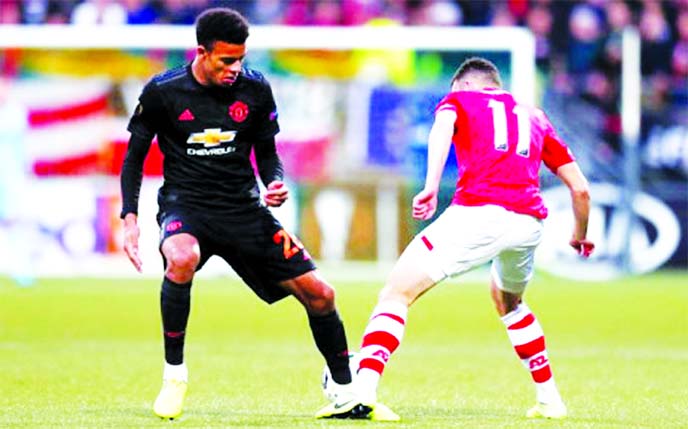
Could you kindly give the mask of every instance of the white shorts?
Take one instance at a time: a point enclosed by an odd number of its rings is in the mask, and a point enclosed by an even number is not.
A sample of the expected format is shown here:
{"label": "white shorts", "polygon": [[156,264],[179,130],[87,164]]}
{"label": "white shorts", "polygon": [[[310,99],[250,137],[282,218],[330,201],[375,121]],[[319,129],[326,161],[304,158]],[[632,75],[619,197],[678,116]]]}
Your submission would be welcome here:
{"label": "white shorts", "polygon": [[413,255],[422,255],[419,263],[423,265],[432,280],[438,282],[449,276],[459,275],[492,260],[492,274],[499,288],[512,293],[522,293],[533,274],[534,252],[541,239],[543,226],[542,221],[534,217],[509,211],[497,205],[473,206],[451,205],[432,223],[417,235],[409,245],[414,246]]}

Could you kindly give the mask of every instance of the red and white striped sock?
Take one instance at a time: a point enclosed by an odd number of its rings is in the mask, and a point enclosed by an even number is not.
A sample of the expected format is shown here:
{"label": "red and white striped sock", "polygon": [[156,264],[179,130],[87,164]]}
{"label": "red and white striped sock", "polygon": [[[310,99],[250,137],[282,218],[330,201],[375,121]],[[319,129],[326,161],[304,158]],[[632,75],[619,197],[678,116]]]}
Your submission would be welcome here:
{"label": "red and white striped sock", "polygon": [[357,381],[363,395],[371,402],[375,402],[375,394],[380,377],[391,355],[398,347],[404,335],[408,307],[402,303],[395,301],[385,301],[378,304],[375,308],[365,330],[359,354],[360,358]]}
{"label": "red and white striped sock", "polygon": [[547,353],[543,331],[538,321],[525,303],[521,303],[511,312],[501,318],[507,328],[507,334],[516,352],[526,369],[530,371],[532,379],[535,383],[537,400],[543,403],[561,402],[560,397],[554,381]]}

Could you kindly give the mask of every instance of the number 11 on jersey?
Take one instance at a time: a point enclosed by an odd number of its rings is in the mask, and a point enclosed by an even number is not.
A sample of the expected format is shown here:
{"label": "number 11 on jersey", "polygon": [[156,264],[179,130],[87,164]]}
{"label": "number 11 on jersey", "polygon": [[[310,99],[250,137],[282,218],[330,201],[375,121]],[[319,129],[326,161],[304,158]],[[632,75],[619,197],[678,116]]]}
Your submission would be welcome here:
{"label": "number 11 on jersey", "polygon": [[[491,98],[488,103],[488,107],[492,110],[494,137],[494,149],[500,151],[508,151],[508,139],[509,131],[507,127],[507,115],[505,103]],[[526,108],[516,104],[510,113],[516,114],[517,124],[517,139],[516,154],[527,158],[530,154],[530,135],[531,127],[529,114]]]}

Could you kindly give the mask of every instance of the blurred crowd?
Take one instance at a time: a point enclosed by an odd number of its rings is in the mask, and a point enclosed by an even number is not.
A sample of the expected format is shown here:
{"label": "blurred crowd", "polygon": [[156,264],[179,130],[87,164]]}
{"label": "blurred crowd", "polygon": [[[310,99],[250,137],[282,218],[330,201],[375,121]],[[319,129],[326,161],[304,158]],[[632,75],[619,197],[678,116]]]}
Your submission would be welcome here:
{"label": "blurred crowd", "polygon": [[578,94],[604,116],[603,133],[612,150],[619,150],[620,128],[619,102],[622,30],[631,24],[638,28],[641,36],[644,112],[658,120],[675,120],[676,113],[667,116],[666,111],[686,113],[682,107],[688,104],[688,0],[362,0],[0,0],[0,23],[29,24],[119,25],[124,24],[192,24],[199,11],[213,6],[230,6],[242,12],[252,24],[307,25],[330,25],[349,26],[380,22],[414,26],[527,26],[535,34],[537,62],[541,80],[548,92],[563,95]]}

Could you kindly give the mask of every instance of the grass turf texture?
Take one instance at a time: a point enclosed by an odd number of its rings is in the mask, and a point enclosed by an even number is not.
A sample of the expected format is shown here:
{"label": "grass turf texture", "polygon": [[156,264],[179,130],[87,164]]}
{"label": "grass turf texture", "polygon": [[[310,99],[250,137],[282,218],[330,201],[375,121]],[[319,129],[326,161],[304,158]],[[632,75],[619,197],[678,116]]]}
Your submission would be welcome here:
{"label": "grass turf texture", "polygon": [[[6,279],[0,279],[0,427],[114,427],[262,427],[529,428],[688,428],[688,275],[684,272],[666,272],[611,282],[579,284],[538,273],[527,293],[527,301],[544,327],[553,368],[569,410],[569,418],[563,422],[527,420],[522,416],[535,399],[530,379],[510,347],[502,325],[493,310],[486,285],[452,280],[433,290],[411,309],[405,340],[388,367],[378,397],[402,416],[402,423],[385,423],[315,420],[310,416],[325,402],[318,383],[323,363],[312,342],[304,312],[292,298],[268,308],[236,280],[196,280],[187,346],[190,381],[184,416],[175,422],[163,421],[153,416],[150,406],[159,389],[162,363],[157,280],[43,280],[30,288],[16,288]],[[356,348],[381,284],[337,284],[339,307],[346,324],[352,349]]]}

